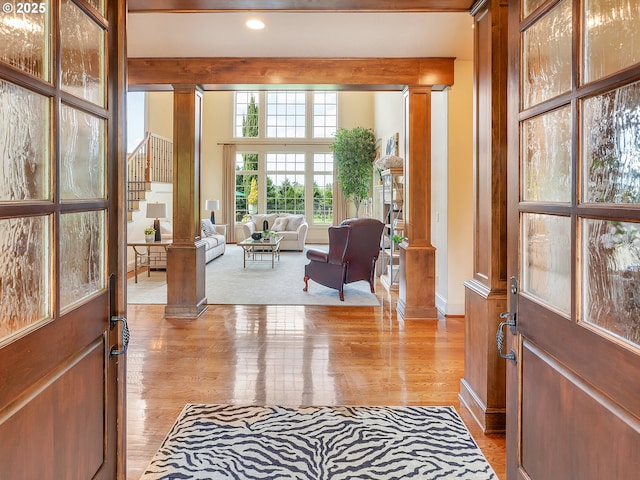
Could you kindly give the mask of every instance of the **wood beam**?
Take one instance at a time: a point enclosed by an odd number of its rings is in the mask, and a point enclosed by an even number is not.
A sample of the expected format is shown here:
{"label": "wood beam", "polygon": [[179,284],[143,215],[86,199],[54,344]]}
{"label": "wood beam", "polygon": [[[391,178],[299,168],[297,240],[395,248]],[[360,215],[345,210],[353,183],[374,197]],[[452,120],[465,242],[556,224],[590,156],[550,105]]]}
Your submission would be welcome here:
{"label": "wood beam", "polygon": [[329,85],[337,89],[366,90],[402,90],[405,85],[427,85],[436,88],[454,85],[454,58],[295,58],[221,57],[216,58],[129,58],[128,63],[129,87],[133,90],[171,90],[173,84],[198,84],[205,90],[223,90],[244,89],[254,85],[276,85],[289,86],[294,85],[307,88],[317,85]]}
{"label": "wood beam", "polygon": [[474,0],[396,0],[392,2],[388,0],[324,0],[320,1],[298,0],[129,0],[128,5],[129,12],[220,12],[247,11],[328,12],[446,12],[469,11]]}

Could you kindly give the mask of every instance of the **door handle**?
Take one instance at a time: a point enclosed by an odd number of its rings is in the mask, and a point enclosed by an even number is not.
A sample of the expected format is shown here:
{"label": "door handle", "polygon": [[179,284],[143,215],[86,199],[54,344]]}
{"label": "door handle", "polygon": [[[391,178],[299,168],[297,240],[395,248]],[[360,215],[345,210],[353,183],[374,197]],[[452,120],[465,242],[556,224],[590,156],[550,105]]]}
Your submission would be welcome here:
{"label": "door handle", "polygon": [[130,334],[127,323],[127,319],[124,317],[119,317],[111,316],[110,322],[111,330],[117,326],[118,322],[122,322],[121,335],[121,339],[122,349],[118,350],[116,347],[112,347],[110,351],[110,356],[113,356],[125,354],[127,350],[130,337]]}
{"label": "door handle", "polygon": [[508,353],[503,353],[505,338],[504,327],[507,326],[511,327],[512,334],[517,335],[517,327],[518,291],[518,285],[516,277],[512,276],[509,283],[509,305],[510,311],[501,313],[500,318],[504,320],[499,325],[496,335],[496,344],[499,356],[504,359],[517,363],[516,354],[512,348]]}
{"label": "door handle", "polygon": [[504,343],[505,339],[505,335],[503,330],[505,326],[515,327],[516,324],[515,319],[511,318],[512,317],[510,312],[502,312],[499,317],[506,320],[500,323],[498,329],[496,333],[496,344],[499,356],[504,359],[512,361],[513,363],[517,363],[516,354],[512,348],[507,354],[503,353]]}

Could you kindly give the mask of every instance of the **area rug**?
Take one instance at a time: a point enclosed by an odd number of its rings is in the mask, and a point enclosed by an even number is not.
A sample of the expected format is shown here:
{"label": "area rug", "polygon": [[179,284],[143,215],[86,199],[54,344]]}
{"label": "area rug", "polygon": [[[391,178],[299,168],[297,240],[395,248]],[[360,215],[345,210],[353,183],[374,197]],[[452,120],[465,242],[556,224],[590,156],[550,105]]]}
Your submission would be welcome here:
{"label": "area rug", "polygon": [[187,404],[140,480],[177,479],[289,479],[309,480],[398,479],[428,479],[498,480],[495,474],[453,407],[280,407]]}
{"label": "area rug", "polygon": [[[303,292],[304,267],[308,262],[305,252],[281,252],[279,260],[272,269],[270,257],[262,261],[250,262],[243,268],[243,249],[236,245],[227,245],[225,254],[209,262],[206,267],[206,295],[208,304],[219,304],[302,305],[379,306],[378,298],[371,293],[368,282],[357,282],[346,285],[344,291],[345,302],[340,302],[337,290],[325,287],[310,280],[308,292]],[[138,275],[138,283],[129,278],[127,292],[129,304],[166,304],[167,298],[166,271],[151,271],[149,278],[146,271]]]}

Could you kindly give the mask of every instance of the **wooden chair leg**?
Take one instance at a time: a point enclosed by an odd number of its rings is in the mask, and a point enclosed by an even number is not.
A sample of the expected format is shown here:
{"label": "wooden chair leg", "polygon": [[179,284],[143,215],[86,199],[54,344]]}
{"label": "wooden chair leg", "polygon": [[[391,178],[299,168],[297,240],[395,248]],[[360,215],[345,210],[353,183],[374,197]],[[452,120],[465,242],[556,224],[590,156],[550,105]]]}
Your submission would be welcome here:
{"label": "wooden chair leg", "polygon": [[339,297],[341,301],[344,301],[344,294],[342,286],[339,290]]}
{"label": "wooden chair leg", "polygon": [[304,278],[305,287],[304,285],[303,291],[306,292],[308,291],[308,282],[309,278],[310,277],[306,276]]}

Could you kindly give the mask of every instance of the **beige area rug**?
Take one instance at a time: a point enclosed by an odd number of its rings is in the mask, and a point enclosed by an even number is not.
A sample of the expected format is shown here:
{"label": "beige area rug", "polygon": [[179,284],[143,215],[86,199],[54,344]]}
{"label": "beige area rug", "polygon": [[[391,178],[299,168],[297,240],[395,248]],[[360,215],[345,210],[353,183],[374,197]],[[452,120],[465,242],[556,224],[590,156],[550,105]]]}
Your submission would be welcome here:
{"label": "beige area rug", "polygon": [[[375,295],[371,293],[368,282],[361,281],[346,285],[344,291],[345,302],[340,302],[337,290],[325,287],[310,280],[308,292],[303,292],[304,282],[304,267],[308,262],[305,252],[281,252],[280,259],[272,270],[270,259],[257,262],[248,262],[244,269],[242,248],[236,245],[228,245],[225,254],[208,263],[206,269],[206,295],[208,304],[305,305],[366,306],[378,306],[379,302]],[[166,271],[152,271],[149,278],[146,272],[138,275],[138,284],[134,283],[133,278],[128,281],[128,304],[166,304],[167,298]],[[327,246],[312,246],[319,249]]]}

